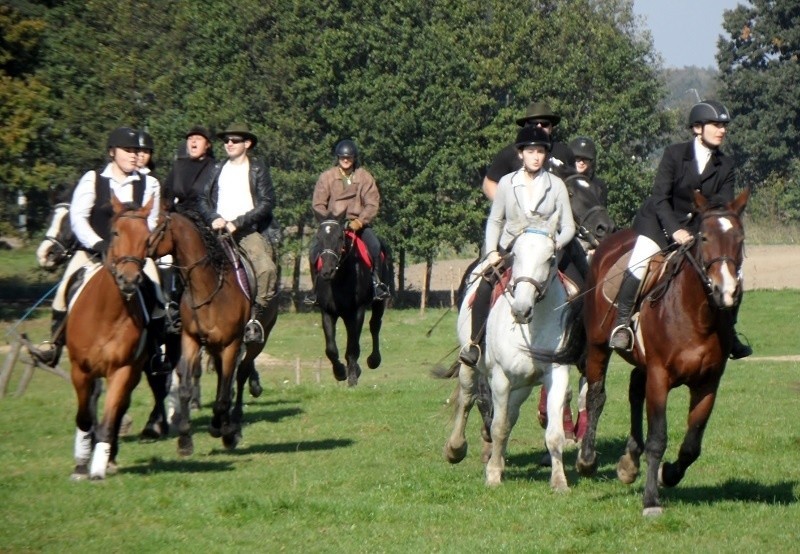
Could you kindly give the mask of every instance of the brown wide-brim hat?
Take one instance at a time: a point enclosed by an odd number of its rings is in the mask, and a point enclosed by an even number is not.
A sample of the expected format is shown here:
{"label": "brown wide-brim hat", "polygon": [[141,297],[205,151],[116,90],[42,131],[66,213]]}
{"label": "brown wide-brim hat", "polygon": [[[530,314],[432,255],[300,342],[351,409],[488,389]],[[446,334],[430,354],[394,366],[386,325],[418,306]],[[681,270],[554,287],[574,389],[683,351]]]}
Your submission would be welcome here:
{"label": "brown wide-brim hat", "polygon": [[533,102],[529,104],[523,117],[517,119],[516,122],[519,126],[524,126],[528,120],[534,119],[549,120],[553,126],[557,126],[561,119],[561,117],[555,114],[549,106],[549,105],[543,102]]}
{"label": "brown wide-brim hat", "polygon": [[252,133],[247,125],[243,123],[233,123],[228,128],[221,132],[217,133],[217,137],[224,140],[228,135],[236,135],[252,142],[252,147],[255,147],[258,141],[257,137]]}
{"label": "brown wide-brim hat", "polygon": [[209,130],[205,127],[201,125],[194,125],[186,132],[185,137],[187,139],[191,136],[196,135],[203,136],[207,141],[212,142],[212,136]]}

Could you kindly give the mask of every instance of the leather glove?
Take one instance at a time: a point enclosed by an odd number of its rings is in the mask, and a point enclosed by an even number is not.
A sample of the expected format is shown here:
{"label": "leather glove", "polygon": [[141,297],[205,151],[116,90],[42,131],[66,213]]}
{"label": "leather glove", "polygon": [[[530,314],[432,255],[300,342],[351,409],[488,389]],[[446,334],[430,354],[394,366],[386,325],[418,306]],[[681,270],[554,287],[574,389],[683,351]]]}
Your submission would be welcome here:
{"label": "leather glove", "polygon": [[353,231],[356,232],[360,230],[364,227],[364,225],[358,218],[352,220],[348,223],[348,227]]}
{"label": "leather glove", "polygon": [[106,252],[108,245],[106,241],[105,240],[101,240],[94,244],[92,248],[95,252],[102,254]]}
{"label": "leather glove", "polygon": [[495,250],[496,251],[492,251],[487,254],[487,258],[488,262],[492,265],[498,265],[498,264],[502,259],[499,253]]}

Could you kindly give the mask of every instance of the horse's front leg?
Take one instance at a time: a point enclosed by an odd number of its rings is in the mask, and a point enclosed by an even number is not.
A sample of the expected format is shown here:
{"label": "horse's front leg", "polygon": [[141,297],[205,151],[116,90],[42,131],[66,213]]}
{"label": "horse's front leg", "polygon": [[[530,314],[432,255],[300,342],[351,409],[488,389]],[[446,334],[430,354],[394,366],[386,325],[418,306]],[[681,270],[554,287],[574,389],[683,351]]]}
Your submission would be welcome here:
{"label": "horse's front leg", "polygon": [[505,464],[505,456],[511,425],[509,421],[510,383],[500,367],[493,367],[490,384],[492,392],[493,414],[491,429],[492,448],[490,457],[485,467],[487,487],[500,485]]}
{"label": "horse's front leg", "polygon": [[357,385],[361,372],[358,362],[361,350],[360,343],[360,338],[365,317],[366,307],[360,306],[352,317],[344,316],[343,319],[346,327],[347,337],[347,344],[345,356],[348,386],[353,386]]}
{"label": "horse's front leg", "polygon": [[691,388],[690,393],[689,415],[687,425],[687,431],[679,451],[677,461],[673,463],[664,463],[661,468],[660,481],[663,486],[670,487],[676,486],[682,479],[687,469],[700,455],[703,436],[714,405],[718,386],[718,381],[699,388]]}
{"label": "horse's front leg", "polygon": [[640,467],[640,458],[644,449],[643,428],[643,413],[646,390],[646,368],[634,368],[631,372],[629,384],[630,428],[630,434],[627,441],[625,452],[618,462],[617,467],[617,474],[620,481],[626,484],[631,484],[638,478]]}
{"label": "horse's front leg", "polygon": [[648,377],[646,385],[646,399],[648,430],[645,446],[645,457],[648,465],[643,500],[643,515],[648,516],[660,515],[663,511],[659,498],[659,476],[661,472],[661,464],[667,444],[667,419],[666,415],[669,387],[665,376],[666,370],[654,370],[651,366],[648,370]]}
{"label": "horse's front leg", "polygon": [[343,381],[347,379],[347,374],[346,369],[339,358],[339,352],[336,343],[336,324],[338,316],[322,311],[322,323],[325,340],[325,351],[327,358],[331,361],[334,376],[337,381]]}
{"label": "horse's front leg", "polygon": [[586,396],[586,407],[588,421],[576,462],[576,468],[582,476],[593,476],[597,469],[596,446],[596,433],[598,424],[606,399],[605,384],[606,372],[610,356],[610,351],[604,342],[602,345],[589,343],[586,366],[587,391]]}
{"label": "horse's front leg", "polygon": [[552,489],[557,492],[564,492],[569,490],[563,466],[563,452],[566,440],[563,424],[563,415],[569,381],[569,366],[554,364],[545,371],[543,383],[548,390],[547,399],[547,424],[545,434],[545,441],[551,460],[551,475],[550,484]]}
{"label": "horse's front leg", "polygon": [[173,425],[177,426],[178,436],[177,452],[179,456],[189,456],[193,454],[193,445],[190,406],[193,396],[193,381],[195,373],[200,372],[200,345],[186,333],[182,337],[181,354],[176,371],[179,381],[178,390],[179,408],[174,415]]}
{"label": "horse's front leg", "polygon": [[95,430],[97,398],[102,388],[102,381],[94,379],[84,372],[77,366],[73,364],[72,371],[72,380],[77,399],[76,426],[74,445],[74,454],[75,466],[71,475],[71,480],[83,480],[89,477],[89,463],[91,458],[94,439],[93,434]]}
{"label": "horse's front leg", "polygon": [[108,376],[108,389],[104,405],[104,412],[103,417],[96,430],[95,438],[96,440],[89,473],[90,479],[101,480],[105,478],[108,471],[116,472],[116,457],[118,450],[118,433],[122,417],[129,408],[131,392],[138,383],[142,371],[130,365],[126,365],[115,370]]}
{"label": "horse's front leg", "polygon": [[253,359],[241,361],[237,370],[237,377],[236,381],[237,385],[235,399],[231,415],[231,427],[234,433],[234,437],[237,443],[242,438],[243,405],[244,389],[245,385],[249,383],[252,373],[255,372],[255,365]]}
{"label": "horse's front leg", "polygon": [[236,447],[240,438],[236,426],[232,421],[232,413],[233,386],[242,353],[240,340],[236,340],[224,348],[221,354],[221,370],[218,374],[218,388],[213,410],[212,425],[217,425],[225,447],[231,449]]}
{"label": "horse's front leg", "polygon": [[373,369],[379,367],[382,360],[380,352],[380,332],[382,325],[382,319],[386,305],[386,300],[373,301],[372,305],[371,314],[369,325],[372,341],[372,351],[367,359],[368,368]]}
{"label": "horse's front leg", "polygon": [[474,369],[461,363],[458,378],[459,382],[455,397],[455,407],[453,429],[445,444],[443,453],[446,460],[451,463],[458,463],[464,459],[468,449],[465,432],[469,413],[476,399],[477,386],[476,373]]}

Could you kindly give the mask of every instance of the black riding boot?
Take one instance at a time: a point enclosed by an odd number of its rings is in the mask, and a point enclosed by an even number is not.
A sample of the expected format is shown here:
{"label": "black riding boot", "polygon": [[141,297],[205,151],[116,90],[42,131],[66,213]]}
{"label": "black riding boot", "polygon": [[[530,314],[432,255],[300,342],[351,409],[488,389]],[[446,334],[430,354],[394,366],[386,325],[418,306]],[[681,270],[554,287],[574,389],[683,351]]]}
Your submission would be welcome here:
{"label": "black riding boot", "polygon": [[733,321],[733,342],[731,351],[729,357],[733,360],[740,359],[752,355],[753,351],[751,345],[742,343],[735,328],[738,317],[739,305],[733,311],[732,315]]}
{"label": "black riding boot", "polygon": [[374,295],[374,300],[384,300],[389,298],[390,294],[388,286],[381,281],[379,268],[373,268],[372,272],[372,276]]}
{"label": "black riding boot", "polygon": [[51,331],[51,338],[38,347],[29,347],[30,354],[39,362],[53,368],[58,364],[65,342],[65,327],[64,322],[67,312],[58,310],[52,310]]}
{"label": "black riding boot", "polygon": [[629,325],[631,317],[636,301],[636,297],[639,287],[641,281],[628,271],[626,271],[617,296],[617,315],[609,344],[610,347],[625,351],[631,351],[633,344],[633,332]]}
{"label": "black riding boot", "polygon": [[484,279],[478,286],[472,308],[472,313],[470,343],[463,348],[459,355],[459,361],[471,367],[476,367],[479,360],[485,347],[485,328],[490,308],[492,284]]}
{"label": "black riding boot", "polygon": [[304,299],[304,304],[311,306],[318,305],[318,302],[316,292],[316,287],[317,273],[315,267],[315,262],[311,260],[310,264],[311,290]]}
{"label": "black riding boot", "polygon": [[259,320],[267,309],[254,302],[251,313],[251,319],[247,322],[244,334],[244,341],[246,344],[255,343],[263,343],[265,339],[263,326]]}

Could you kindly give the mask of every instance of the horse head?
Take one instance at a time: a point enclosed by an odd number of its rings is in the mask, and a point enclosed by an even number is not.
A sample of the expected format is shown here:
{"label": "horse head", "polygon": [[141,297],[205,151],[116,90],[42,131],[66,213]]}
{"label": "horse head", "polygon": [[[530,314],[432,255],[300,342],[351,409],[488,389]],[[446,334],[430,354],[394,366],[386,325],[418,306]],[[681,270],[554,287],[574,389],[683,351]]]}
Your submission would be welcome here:
{"label": "horse head", "polygon": [[72,230],[69,215],[70,204],[66,202],[55,204],[50,219],[50,223],[46,232],[45,237],[37,249],[36,254],[39,265],[45,270],[52,271],[67,261],[74,251],[77,244],[75,236]]}
{"label": "horse head", "polygon": [[513,299],[511,303],[511,308],[515,321],[520,324],[526,324],[530,322],[533,316],[533,310],[535,303],[541,300],[545,295],[555,268],[556,248],[555,238],[558,224],[558,213],[554,213],[549,219],[541,218],[515,238],[512,248],[513,260]]}
{"label": "horse head", "polygon": [[588,243],[590,249],[596,248],[605,237],[615,231],[616,227],[607,210],[600,200],[595,189],[583,175],[577,174],[566,178],[565,183],[570,199],[570,203],[577,231],[578,237]]}
{"label": "horse head", "polygon": [[316,235],[317,247],[319,252],[319,256],[316,262],[318,270],[318,275],[325,280],[331,280],[335,275],[341,260],[345,253],[346,241],[345,230],[345,224],[343,219],[336,219],[329,217],[320,223]]}
{"label": "horse head", "polygon": [[111,198],[114,214],[111,225],[111,238],[106,259],[106,263],[118,286],[124,298],[129,301],[136,292],[143,279],[142,271],[144,267],[150,233],[147,220],[153,205],[153,198],[143,208],[129,203],[122,204],[113,193]]}
{"label": "horse head", "polygon": [[697,262],[696,267],[706,287],[712,302],[718,309],[730,309],[738,305],[743,292],[742,273],[743,256],[745,235],[741,217],[750,195],[750,189],[746,188],[733,201],[723,205],[712,204],[697,190],[694,194],[694,199],[700,221],[700,229],[696,237],[695,258]]}

